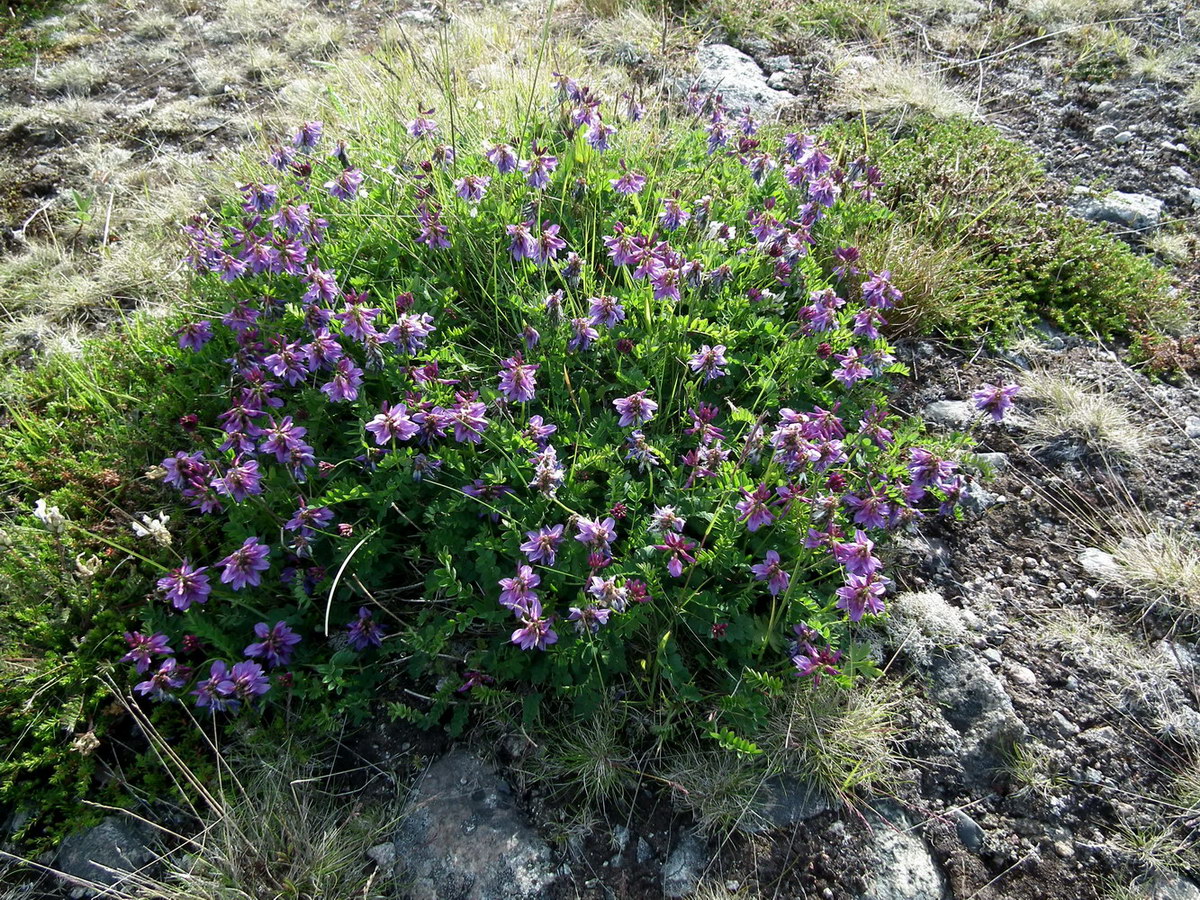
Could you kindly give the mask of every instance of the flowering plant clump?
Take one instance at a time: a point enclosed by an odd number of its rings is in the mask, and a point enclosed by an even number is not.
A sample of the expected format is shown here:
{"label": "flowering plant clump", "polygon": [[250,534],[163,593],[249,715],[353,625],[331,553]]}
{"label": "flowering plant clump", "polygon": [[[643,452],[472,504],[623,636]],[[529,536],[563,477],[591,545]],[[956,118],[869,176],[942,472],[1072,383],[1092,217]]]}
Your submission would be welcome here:
{"label": "flowering plant clump", "polygon": [[[900,372],[882,332],[900,293],[854,249],[829,241],[838,221],[872,207],[881,174],[864,159],[840,162],[817,136],[766,133],[750,114],[693,91],[687,102],[693,127],[658,133],[629,98],[613,112],[586,86],[558,75],[556,95],[515,134],[487,136],[479,149],[427,107],[405,123],[380,123],[370,143],[357,148],[331,139],[320,122],[305,122],[218,216],[189,223],[190,261],[211,313],[179,328],[172,363],[196,382],[197,409],[183,420],[181,449],[163,461],[164,480],[205,527],[187,547],[163,545],[163,575],[148,632],[127,635],[145,695],[229,713],[280,687],[326,697],[396,672],[427,684],[430,716],[474,693],[504,690],[571,697],[583,706],[612,691],[649,701],[723,696],[734,711],[748,672],[849,679],[864,664],[849,639],[854,623],[883,613],[890,584],[875,549],[882,534],[951,508],[964,484],[953,465],[887,412],[888,373]],[[190,641],[186,666],[170,648]]]}

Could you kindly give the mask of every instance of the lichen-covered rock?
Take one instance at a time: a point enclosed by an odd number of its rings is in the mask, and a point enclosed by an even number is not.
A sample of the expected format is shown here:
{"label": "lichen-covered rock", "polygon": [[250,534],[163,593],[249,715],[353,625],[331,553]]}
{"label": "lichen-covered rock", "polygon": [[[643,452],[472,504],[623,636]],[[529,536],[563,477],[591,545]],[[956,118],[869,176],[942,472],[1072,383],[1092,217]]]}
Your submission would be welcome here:
{"label": "lichen-covered rock", "polygon": [[416,783],[405,819],[394,841],[401,877],[412,900],[531,900],[545,896],[556,876],[549,847],[521,817],[508,786],[482,759],[457,749],[434,763]]}
{"label": "lichen-covered rock", "polygon": [[93,828],[68,836],[59,847],[55,866],[66,876],[65,880],[71,887],[71,897],[98,896],[106,892],[102,888],[93,888],[88,885],[115,886],[126,882],[128,874],[148,865],[156,856],[149,847],[150,836],[145,829],[110,816]]}
{"label": "lichen-covered rock", "polygon": [[728,109],[739,110],[747,106],[756,114],[761,116],[770,114],[783,104],[794,99],[791,94],[771,88],[763,71],[751,57],[733,47],[723,44],[710,44],[700,48],[697,54],[697,85],[702,92],[720,93]]}

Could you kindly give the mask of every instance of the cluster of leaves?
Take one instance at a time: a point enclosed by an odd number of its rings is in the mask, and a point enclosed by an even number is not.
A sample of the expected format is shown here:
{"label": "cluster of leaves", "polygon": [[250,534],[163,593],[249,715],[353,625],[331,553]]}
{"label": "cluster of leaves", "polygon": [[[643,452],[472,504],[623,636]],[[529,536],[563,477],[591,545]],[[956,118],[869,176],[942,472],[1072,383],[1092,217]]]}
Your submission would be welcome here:
{"label": "cluster of leaves", "polygon": [[[1109,337],[1148,333],[1182,318],[1181,300],[1170,293],[1167,274],[1099,227],[1076,218],[1055,202],[1043,169],[1029,151],[989,127],[961,120],[940,121],[919,117],[890,134],[874,131],[869,137],[870,153],[890,175],[881,195],[887,212],[859,228],[858,239],[865,249],[879,243],[879,236],[901,222],[924,247],[943,249],[951,262],[935,292],[906,291],[914,330],[937,331],[951,338],[968,338],[987,331],[1003,339],[1019,324],[1040,318],[1067,330]],[[827,133],[834,145],[859,147],[868,142],[860,127],[845,122]],[[975,289],[982,278],[987,282],[986,293]]]}
{"label": "cluster of leaves", "polygon": [[[279,689],[365,714],[384,676],[403,673],[426,691],[425,706],[398,714],[462,726],[466,695],[518,690],[531,714],[544,693],[570,700],[583,713],[617,689],[649,705],[718,698],[733,727],[766,714],[751,671],[852,679],[866,666],[852,644],[850,623],[882,611],[887,584],[869,537],[951,506],[963,484],[952,463],[914,445],[916,428],[887,414],[887,373],[899,371],[879,330],[898,295],[885,274],[859,270],[857,249],[832,244],[839,217],[872,204],[880,175],[864,160],[838,161],[812,136],[761,133],[754,118],[697,95],[689,103],[697,128],[656,132],[632,98],[609,120],[588,88],[560,77],[557,98],[530,111],[523,133],[474,153],[466,124],[424,111],[406,123],[381,123],[369,146],[335,144],[307,122],[219,217],[187,228],[211,317],[181,327],[172,367],[195,388],[195,407],[183,420],[188,446],[164,461],[168,479],[207,519],[190,545],[162,548],[160,591],[126,657],[140,668],[139,692],[228,712]],[[723,742],[739,747],[736,733],[715,729]]]}

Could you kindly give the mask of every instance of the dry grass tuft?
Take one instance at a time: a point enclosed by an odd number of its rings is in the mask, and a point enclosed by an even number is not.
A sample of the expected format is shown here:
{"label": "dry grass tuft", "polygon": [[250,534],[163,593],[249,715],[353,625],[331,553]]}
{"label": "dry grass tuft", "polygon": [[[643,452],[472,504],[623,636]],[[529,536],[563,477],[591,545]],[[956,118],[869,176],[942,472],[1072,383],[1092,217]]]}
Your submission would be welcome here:
{"label": "dry grass tuft", "polygon": [[82,57],[65,61],[45,70],[42,77],[41,88],[52,94],[61,94],[73,97],[82,97],[90,95],[99,89],[106,80],[105,72],[93,61]]}
{"label": "dry grass tuft", "polygon": [[1150,437],[1144,426],[1135,422],[1130,411],[1106,394],[1102,388],[1089,389],[1071,380],[1042,371],[1030,371],[1022,379],[1022,396],[1036,402],[1037,406],[1030,428],[1035,437],[1051,440],[1068,436],[1082,441],[1095,453],[1125,457],[1135,457],[1149,446]]}
{"label": "dry grass tuft", "polygon": [[1030,23],[1048,27],[1092,23],[1123,16],[1133,11],[1136,5],[1134,0],[1021,0],[1016,4],[1018,13]]}
{"label": "dry grass tuft", "polygon": [[678,805],[691,812],[702,832],[711,835],[727,835],[739,828],[757,830],[765,826],[766,821],[756,804],[769,773],[759,760],[716,747],[695,746],[674,754],[666,761],[661,776],[673,789],[672,795]]}
{"label": "dry grass tuft", "polygon": [[941,120],[956,116],[975,117],[975,107],[958,93],[935,68],[916,60],[897,57],[886,57],[876,60],[870,57],[843,56],[836,66],[837,88],[835,104],[846,111],[861,111],[871,115],[880,115],[897,112],[923,112]]}
{"label": "dry grass tuft", "polygon": [[1117,564],[1119,572],[1113,579],[1116,583],[1142,598],[1150,605],[1164,610],[1172,615],[1200,618],[1200,542],[1194,534],[1169,527],[1143,516],[1126,526],[1123,533],[1108,548]]}

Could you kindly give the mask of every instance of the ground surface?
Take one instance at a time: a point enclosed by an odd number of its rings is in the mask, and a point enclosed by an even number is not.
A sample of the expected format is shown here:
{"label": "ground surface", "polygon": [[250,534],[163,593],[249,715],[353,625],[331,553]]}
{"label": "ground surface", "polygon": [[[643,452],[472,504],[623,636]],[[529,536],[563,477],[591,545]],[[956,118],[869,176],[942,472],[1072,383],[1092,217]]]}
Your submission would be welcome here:
{"label": "ground surface", "polygon": [[[1137,452],[1112,451],[1097,434],[1039,432],[1037,403],[1025,398],[1009,425],[973,425],[977,451],[1005,455],[964,522],[929,528],[898,551],[895,569],[903,589],[937,592],[969,627],[945,658],[932,658],[879,634],[880,660],[906,696],[900,742],[912,762],[909,782],[893,798],[911,817],[952,898],[1093,898],[1150,870],[1148,844],[1161,835],[1153,865],[1167,866],[1195,841],[1194,823],[1172,794],[1174,774],[1188,769],[1200,740],[1198,622],[1112,586],[1088,548],[1110,549],[1131,521],[1165,524],[1194,534],[1200,526],[1200,423],[1200,390],[1193,381],[1158,383],[1127,365],[1127,350],[1043,334],[1015,353],[998,356],[918,342],[901,348],[914,374],[901,388],[901,407],[919,413],[934,401],[963,400],[983,381],[1022,380],[1030,367],[1076,381],[1121,407],[1138,438]],[[292,94],[331,57],[370,48],[385,27],[418,31],[436,21],[435,13],[383,3],[203,6],[188,0],[136,4],[89,3],[45,23],[54,49],[28,66],[0,71],[0,250],[10,261],[56,248],[68,279],[108,271],[126,231],[140,225],[122,202],[164,191],[181,164],[202,166],[222,148],[253,139],[275,113],[275,98]],[[1155,253],[1179,267],[1181,287],[1190,290],[1195,266],[1194,218],[1200,119],[1185,97],[1197,74],[1198,17],[1185,3],[1159,2],[1118,17],[1121,25],[1053,21],[1080,41],[1049,37],[995,54],[972,52],[972,43],[1000,13],[966,2],[911,18],[888,39],[923,43],[934,63],[980,115],[1033,148],[1063,189],[1095,183],[1163,199],[1167,215]],[[891,894],[871,885],[880,835],[898,827],[858,810],[835,808],[788,829],[710,842],[697,872],[739,897],[909,897],[898,868]],[[567,847],[572,876],[559,887],[563,896],[636,898],[662,896],[662,868],[691,822],[664,792],[646,787],[628,812]],[[780,83],[798,96],[791,113],[815,125],[837,114],[833,84],[845,74],[837,54],[886,55],[887,49],[859,41],[835,52],[825,39],[779,47],[759,38],[741,42],[769,70],[781,49],[793,55]],[[35,351],[43,341],[42,309],[11,287],[0,303],[17,327],[15,341]],[[53,325],[95,323],[105,314],[76,301],[50,304]],[[133,271],[111,296],[126,306],[142,300],[147,275]],[[402,738],[384,732],[361,751],[389,755]],[[545,799],[532,789],[519,798],[535,816],[545,812]],[[1023,765],[1002,754],[1018,737],[1026,749]],[[51,214],[78,208],[74,228]],[[195,197],[171,197],[170,208],[183,210]],[[1154,52],[1161,70],[1137,63]],[[614,841],[616,824],[630,832]]]}

